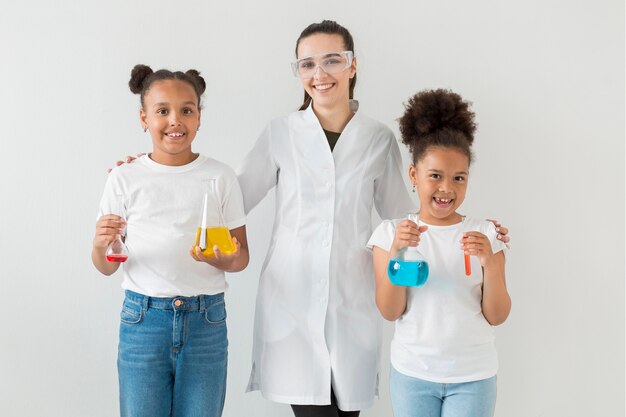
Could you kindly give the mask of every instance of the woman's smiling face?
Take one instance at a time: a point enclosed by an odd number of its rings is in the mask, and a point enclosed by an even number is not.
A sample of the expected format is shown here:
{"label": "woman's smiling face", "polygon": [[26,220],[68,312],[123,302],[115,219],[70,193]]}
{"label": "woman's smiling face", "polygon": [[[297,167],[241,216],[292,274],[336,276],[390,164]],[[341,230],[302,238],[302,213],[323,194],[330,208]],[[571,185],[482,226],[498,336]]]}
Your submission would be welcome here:
{"label": "woman's smiling face", "polygon": [[[349,99],[349,83],[356,73],[356,60],[353,59],[351,65],[343,71],[333,74],[326,73],[322,68],[318,67],[311,78],[301,79],[301,83],[306,91],[311,97],[316,107],[334,108],[337,105],[344,105]],[[345,47],[342,36],[337,34],[316,33],[300,40],[297,49],[297,58],[300,59],[311,56],[320,56],[344,51]]]}

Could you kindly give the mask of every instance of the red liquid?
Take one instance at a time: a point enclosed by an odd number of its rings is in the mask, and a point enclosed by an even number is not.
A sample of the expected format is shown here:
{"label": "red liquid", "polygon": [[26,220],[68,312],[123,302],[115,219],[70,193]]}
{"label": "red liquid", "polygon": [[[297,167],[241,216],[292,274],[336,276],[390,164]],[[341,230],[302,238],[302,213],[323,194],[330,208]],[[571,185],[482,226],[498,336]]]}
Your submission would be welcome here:
{"label": "red liquid", "polygon": [[465,267],[465,273],[468,278],[471,274],[471,267],[470,256],[468,255],[464,255]]}
{"label": "red liquid", "polygon": [[111,255],[107,255],[106,257],[107,261],[112,262],[118,262],[122,263],[126,261],[128,259],[128,255],[122,254],[113,254]]}

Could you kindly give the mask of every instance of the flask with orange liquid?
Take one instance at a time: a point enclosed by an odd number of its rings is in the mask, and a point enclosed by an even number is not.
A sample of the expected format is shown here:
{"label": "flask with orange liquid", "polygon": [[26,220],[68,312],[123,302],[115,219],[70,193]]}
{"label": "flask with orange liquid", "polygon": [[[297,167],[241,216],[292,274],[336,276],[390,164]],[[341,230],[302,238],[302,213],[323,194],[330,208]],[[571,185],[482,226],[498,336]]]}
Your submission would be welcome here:
{"label": "flask with orange liquid", "polygon": [[[232,254],[237,250],[224,220],[220,195],[216,179],[210,179],[207,183],[207,187],[204,198],[202,217],[200,222],[201,226],[197,229],[194,246],[199,246],[206,257],[215,256],[213,247],[217,245],[223,254]],[[208,224],[209,209],[212,209],[217,215],[217,224]],[[215,219],[210,222],[215,223]]]}

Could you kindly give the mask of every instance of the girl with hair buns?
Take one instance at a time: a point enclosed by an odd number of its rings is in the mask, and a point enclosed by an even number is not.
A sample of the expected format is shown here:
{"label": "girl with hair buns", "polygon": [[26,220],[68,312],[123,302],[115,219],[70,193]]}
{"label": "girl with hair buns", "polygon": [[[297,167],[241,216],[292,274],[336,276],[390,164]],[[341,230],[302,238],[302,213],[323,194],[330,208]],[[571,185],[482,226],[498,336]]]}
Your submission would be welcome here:
{"label": "girl with hair buns", "polygon": [[[396,321],[391,350],[391,398],[395,417],[440,416],[492,417],[495,408],[497,360],[492,327],[504,323],[510,311],[511,302],[505,283],[505,245],[495,237],[498,233],[493,223],[464,216],[457,211],[465,197],[472,158],[471,146],[476,128],[474,114],[460,96],[448,90],[421,91],[410,99],[399,125],[403,143],[411,149],[412,161],[408,173],[420,200],[419,225],[409,220],[385,220],[374,232],[368,243],[373,252],[376,281],[376,305],[385,319]],[[395,286],[387,276],[389,262],[400,250],[418,246],[430,270],[427,281],[420,287]],[[465,265],[465,255],[470,257],[469,269]]]}
{"label": "girl with hair buns", "polygon": [[[126,229],[125,241],[130,255],[124,265],[122,286],[125,290],[119,337],[118,366],[121,416],[144,417],[174,416],[195,417],[216,417],[222,414],[226,387],[227,337],[224,292],[227,288],[223,273],[240,271],[246,267],[248,258],[243,201],[236,175],[230,167],[216,160],[193,152],[192,145],[200,125],[200,98],[205,89],[205,82],[195,69],[186,72],[162,70],[154,72],[144,64],[133,67],[129,84],[132,92],[141,96],[140,121],[144,130],[150,132],[153,148],[151,153],[116,169],[108,176],[100,206],[92,252],[92,261],[101,274],[110,275],[119,268],[119,262],[109,262],[104,255],[108,245]],[[214,180],[225,223],[233,237],[234,252],[225,254],[215,245],[212,253],[188,246],[195,240],[198,221],[209,179]],[[126,218],[111,213],[110,207],[117,196],[123,196]],[[219,213],[209,211],[208,219],[218,218]]]}

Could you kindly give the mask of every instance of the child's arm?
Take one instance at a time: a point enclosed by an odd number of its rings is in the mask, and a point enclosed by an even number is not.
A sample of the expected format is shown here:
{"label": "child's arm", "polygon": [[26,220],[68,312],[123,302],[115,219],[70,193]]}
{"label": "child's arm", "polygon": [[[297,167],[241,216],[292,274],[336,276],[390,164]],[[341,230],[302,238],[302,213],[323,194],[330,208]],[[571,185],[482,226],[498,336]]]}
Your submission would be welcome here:
{"label": "child's arm", "polygon": [[92,250],[92,261],[95,267],[103,274],[108,276],[112,274],[118,269],[120,264],[117,262],[111,262],[107,261],[105,255],[108,245],[115,239],[116,235],[122,234],[125,224],[124,219],[117,215],[109,214],[100,217],[96,224],[96,230]]}
{"label": "child's arm", "polygon": [[406,287],[393,285],[387,276],[387,270],[390,259],[400,250],[408,246],[417,246],[420,239],[420,233],[426,231],[427,227],[423,226],[418,228],[414,222],[406,220],[397,225],[393,242],[389,252],[377,246],[373,246],[373,258],[376,283],[376,304],[383,317],[388,320],[394,321],[400,317],[406,309]]}
{"label": "child's arm", "polygon": [[478,256],[483,269],[483,282],[482,311],[484,316],[489,323],[494,326],[501,324],[507,319],[511,309],[511,300],[506,287],[505,272],[505,260],[504,253],[500,251],[494,254],[492,251],[491,244],[487,236],[479,232],[466,232],[462,240],[462,244],[465,254]]}
{"label": "child's arm", "polygon": [[197,261],[204,262],[226,272],[237,272],[241,271],[247,267],[249,260],[249,255],[245,225],[231,230],[230,233],[237,250],[231,254],[225,254],[221,253],[217,245],[214,248],[214,256],[208,257],[203,254],[200,247],[192,247],[190,251],[191,256]]}
{"label": "child's arm", "polygon": [[400,317],[404,312],[406,308],[406,287],[393,285],[389,279],[387,273],[388,264],[391,257],[390,253],[374,245],[373,250],[373,258],[376,283],[376,304],[382,316],[387,320],[394,321]]}

